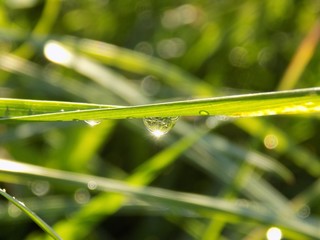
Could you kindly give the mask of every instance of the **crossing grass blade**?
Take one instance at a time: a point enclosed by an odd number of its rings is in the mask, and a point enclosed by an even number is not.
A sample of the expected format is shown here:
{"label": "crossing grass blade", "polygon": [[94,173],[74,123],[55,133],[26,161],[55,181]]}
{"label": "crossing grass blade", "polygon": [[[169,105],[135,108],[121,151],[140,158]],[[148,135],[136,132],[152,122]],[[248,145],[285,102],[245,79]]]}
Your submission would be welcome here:
{"label": "crossing grass blade", "polygon": [[122,194],[146,201],[156,206],[164,207],[173,210],[174,213],[176,209],[187,209],[200,217],[205,218],[212,217],[213,214],[221,219],[227,219],[233,222],[243,221],[244,218],[254,223],[274,224],[290,234],[302,235],[311,237],[314,239],[320,239],[319,234],[318,223],[315,218],[313,223],[311,220],[307,223],[300,220],[291,213],[286,211],[280,211],[272,210],[257,203],[249,202],[244,205],[234,202],[219,198],[215,198],[197,194],[192,194],[174,191],[153,187],[139,187],[133,186],[123,181],[116,180],[88,175],[50,169],[33,165],[9,161],[4,159],[0,159],[0,167],[3,174],[8,173],[19,178],[45,179],[49,180],[53,183],[67,184],[79,187],[88,187],[88,183],[94,183],[97,190]]}
{"label": "crossing grass blade", "polygon": [[25,204],[13,197],[8,194],[5,190],[1,189],[0,190],[0,194],[17,207],[27,215],[40,227],[49,235],[54,239],[57,240],[61,240],[62,238],[45,222],[38,216],[32,211],[27,207],[26,208]]}
{"label": "crossing grass blade", "polygon": [[308,89],[302,89],[286,91],[250,94],[222,97],[160,103],[143,105],[129,106],[99,105],[83,103],[72,103],[53,101],[19,100],[20,99],[0,99],[0,113],[3,117],[0,121],[4,121],[8,122],[13,121],[64,121],[97,119],[120,119],[133,118],[156,117],[183,116],[197,116],[222,115],[226,117],[249,117],[288,114],[308,114],[320,111],[320,88],[310,88]]}

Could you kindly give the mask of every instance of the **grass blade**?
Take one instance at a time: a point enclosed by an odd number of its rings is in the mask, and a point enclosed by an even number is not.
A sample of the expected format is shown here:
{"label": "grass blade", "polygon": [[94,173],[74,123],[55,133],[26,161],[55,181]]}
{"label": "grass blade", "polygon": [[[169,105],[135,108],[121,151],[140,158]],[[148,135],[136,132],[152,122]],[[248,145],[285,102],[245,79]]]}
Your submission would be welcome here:
{"label": "grass blade", "polygon": [[319,239],[318,219],[313,219],[307,222],[300,220],[293,215],[284,213],[281,211],[274,211],[257,203],[249,203],[242,206],[236,202],[232,202],[217,198],[209,197],[201,195],[178,192],[152,187],[138,187],[132,186],[122,181],[105,178],[50,169],[28,164],[24,164],[1,159],[0,161],[1,171],[16,175],[16,176],[32,178],[49,179],[50,181],[65,184],[70,184],[76,186],[87,187],[89,182],[95,182],[97,190],[118,193],[136,197],[149,203],[163,207],[174,208],[186,208],[203,217],[212,217],[213,213],[223,219],[227,218],[230,221],[242,221],[245,219],[255,222],[263,223],[267,225],[271,224],[279,226],[287,231],[312,237],[315,239]]}
{"label": "grass blade", "polygon": [[28,208],[21,202],[16,199],[8,194],[5,190],[1,189],[0,190],[0,194],[17,207],[21,210],[27,215],[40,227],[48,234],[54,239],[59,240],[63,239],[45,222],[38,216]]}
{"label": "grass blade", "polygon": [[[191,100],[142,105],[130,106],[93,105],[82,103],[70,103],[54,101],[46,101],[7,99],[4,98],[0,99],[0,113],[3,117],[0,121],[13,121],[17,120],[24,121],[65,121],[95,119],[116,119],[135,118],[154,117],[185,116],[197,116],[220,115],[228,117],[245,117],[262,116],[284,114],[304,114],[318,112],[320,111],[320,88],[311,88],[295,90],[241,95],[222,97]],[[36,114],[40,112],[44,114]]]}

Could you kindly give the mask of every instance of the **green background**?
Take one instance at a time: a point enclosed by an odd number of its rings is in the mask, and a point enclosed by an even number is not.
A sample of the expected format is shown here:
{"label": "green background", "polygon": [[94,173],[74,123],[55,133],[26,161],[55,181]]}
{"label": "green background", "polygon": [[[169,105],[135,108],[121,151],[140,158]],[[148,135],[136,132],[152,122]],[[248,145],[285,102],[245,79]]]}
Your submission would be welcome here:
{"label": "green background", "polygon": [[[222,115],[217,116],[181,117],[171,132],[159,139],[150,135],[140,119],[106,120],[94,127],[89,127],[84,121],[0,124],[0,158],[29,164],[18,173],[15,165],[5,171],[7,162],[0,162],[0,175],[1,187],[26,204],[65,239],[265,239],[267,230],[272,226],[281,228],[284,239],[320,239],[319,198],[320,194],[319,125],[318,114],[230,119]],[[7,0],[0,2],[0,97],[77,102],[114,105],[135,105],[168,101],[314,87],[318,85],[320,52],[317,47],[320,31],[318,20],[320,1],[267,0],[259,1],[254,0],[238,1],[227,0],[169,1],[125,0],[13,1]],[[44,232],[3,198],[0,203],[0,239],[44,239]],[[53,40],[72,50],[76,57],[71,63],[58,64],[45,57],[44,50]],[[131,187],[136,185],[153,187],[139,188]]]}

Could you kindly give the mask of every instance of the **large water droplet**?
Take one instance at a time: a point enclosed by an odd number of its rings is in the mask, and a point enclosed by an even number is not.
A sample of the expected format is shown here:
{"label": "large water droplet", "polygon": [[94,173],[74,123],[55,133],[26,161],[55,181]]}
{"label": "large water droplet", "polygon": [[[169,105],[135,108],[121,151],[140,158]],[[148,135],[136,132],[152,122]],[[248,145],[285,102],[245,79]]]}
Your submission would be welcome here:
{"label": "large water droplet", "polygon": [[148,130],[149,132],[150,130],[151,134],[158,138],[164,135],[170,131],[173,128],[179,117],[150,117],[148,118],[144,118],[143,120],[144,124]]}
{"label": "large water droplet", "polygon": [[85,120],[84,122],[88,124],[89,126],[93,127],[101,123],[101,121],[97,120]]}

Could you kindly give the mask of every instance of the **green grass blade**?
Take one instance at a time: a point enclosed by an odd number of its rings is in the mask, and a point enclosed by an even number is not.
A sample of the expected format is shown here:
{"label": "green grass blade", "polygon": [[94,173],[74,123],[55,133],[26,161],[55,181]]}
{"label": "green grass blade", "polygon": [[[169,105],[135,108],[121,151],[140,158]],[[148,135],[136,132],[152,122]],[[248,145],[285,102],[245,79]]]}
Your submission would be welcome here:
{"label": "green grass blade", "polygon": [[5,190],[1,189],[0,190],[0,194],[17,207],[27,215],[40,227],[49,235],[54,239],[61,240],[62,238],[45,222],[38,216],[28,208],[25,205],[25,204],[13,197],[8,194]]}
{"label": "green grass blade", "polygon": [[79,52],[96,59],[110,66],[116,67],[128,71],[144,75],[147,74],[151,74],[159,77],[169,85],[175,88],[180,85],[180,90],[187,92],[191,89],[198,95],[201,94],[209,95],[212,91],[210,85],[202,81],[178,67],[174,65],[155,57],[127,49],[119,47],[118,46],[88,39],[79,39],[67,37],[62,40],[64,45],[56,41],[49,41],[49,42],[58,44],[61,46],[69,48],[77,53]]}
{"label": "green grass blade", "polygon": [[81,103],[77,103],[57,101],[29,100],[4,98],[0,100],[0,110],[3,116],[12,117],[24,115],[31,115],[35,114],[35,115],[53,112],[59,112],[72,111],[92,109],[102,108],[111,108],[114,106],[109,106],[97,104]]}
{"label": "green grass blade", "polygon": [[87,187],[89,183],[94,183],[97,190],[118,193],[132,196],[158,206],[171,208],[181,208],[188,209],[198,215],[204,217],[212,217],[213,214],[229,221],[243,221],[243,219],[261,223],[268,225],[272,224],[284,229],[287,231],[312,237],[319,240],[320,232],[318,226],[319,220],[315,218],[308,222],[300,220],[293,215],[280,211],[275,211],[257,203],[248,203],[243,205],[218,198],[209,197],[201,195],[178,192],[152,187],[134,187],[122,181],[105,178],[56,170],[40,167],[33,165],[14,162],[0,159],[1,172],[8,173],[23,177],[45,179],[55,182],[65,184],[70,184],[76,186]]}
{"label": "green grass blade", "polygon": [[279,129],[270,123],[269,123],[260,119],[256,119],[253,118],[249,119],[239,119],[233,123],[235,124],[243,129],[254,137],[259,138],[263,141],[264,137],[268,134],[274,134],[279,141],[278,147],[273,150],[281,154],[287,154],[297,166],[306,170],[310,174],[316,177],[318,177],[320,173],[320,163],[318,157],[316,156],[305,148],[294,142],[289,136],[289,134]]}
{"label": "green grass blade", "polygon": [[[53,227],[67,239],[85,239],[87,235],[98,222],[101,221],[101,218],[114,213],[120,209],[128,198],[117,194],[102,193],[93,199],[85,206],[74,214],[66,221],[61,221]],[[148,185],[152,181],[167,167],[173,164],[173,163],[177,158],[181,154],[203,136],[207,132],[198,132],[198,131],[175,143],[139,166],[132,174],[125,179],[126,183],[131,185],[140,186]],[[86,220],[89,218],[91,219],[90,223]],[[79,226],[83,226],[80,231]]]}
{"label": "green grass blade", "polygon": [[[250,94],[222,97],[191,100],[132,106],[127,106],[93,105],[81,103],[70,103],[54,101],[50,102],[46,101],[9,99],[0,98],[0,113],[3,117],[0,121],[13,121],[17,120],[24,121],[69,121],[74,120],[103,119],[118,119],[133,118],[156,117],[181,116],[195,116],[222,115],[228,117],[245,117],[262,116],[284,114],[304,114],[320,112],[320,88],[310,88],[308,89],[303,89],[287,91],[262,93]],[[36,114],[40,112],[44,114]]]}

